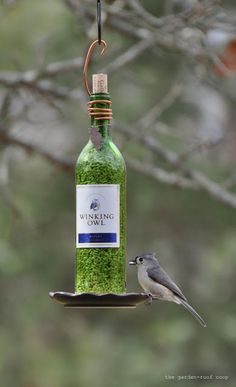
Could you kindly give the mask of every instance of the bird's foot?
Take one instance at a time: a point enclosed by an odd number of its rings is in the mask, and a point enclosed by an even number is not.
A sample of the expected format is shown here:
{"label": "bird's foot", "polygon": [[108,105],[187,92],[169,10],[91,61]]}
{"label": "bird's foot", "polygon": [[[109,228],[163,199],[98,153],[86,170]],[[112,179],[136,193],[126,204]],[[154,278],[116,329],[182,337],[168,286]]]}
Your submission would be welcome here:
{"label": "bird's foot", "polygon": [[151,294],[149,294],[151,293],[147,294],[148,298],[145,304],[148,306],[150,306],[152,304],[153,298]]}

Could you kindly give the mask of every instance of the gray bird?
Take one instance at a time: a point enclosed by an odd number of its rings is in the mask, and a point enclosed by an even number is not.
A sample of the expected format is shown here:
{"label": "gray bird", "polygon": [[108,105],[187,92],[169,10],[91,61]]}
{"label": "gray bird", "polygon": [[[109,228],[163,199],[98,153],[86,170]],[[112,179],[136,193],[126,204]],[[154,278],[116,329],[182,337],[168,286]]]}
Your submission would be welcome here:
{"label": "gray bird", "polygon": [[129,265],[137,265],[138,273],[138,279],[139,283],[146,293],[151,295],[151,298],[166,301],[171,301],[184,306],[199,322],[203,327],[206,327],[206,324],[199,314],[195,311],[193,307],[189,305],[186,298],[178,287],[160,265],[158,261],[153,254],[145,254],[138,256],[133,260],[129,261]]}

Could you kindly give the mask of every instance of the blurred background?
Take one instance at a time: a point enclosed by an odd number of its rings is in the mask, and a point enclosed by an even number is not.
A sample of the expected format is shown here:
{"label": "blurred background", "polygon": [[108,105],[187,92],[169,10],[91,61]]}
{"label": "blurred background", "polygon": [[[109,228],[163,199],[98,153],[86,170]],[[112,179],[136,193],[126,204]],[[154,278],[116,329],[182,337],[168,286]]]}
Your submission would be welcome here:
{"label": "blurred background", "polygon": [[[73,291],[75,250],[74,244],[75,212],[74,162],[88,139],[89,120],[86,113],[86,97],[82,83],[83,59],[89,44],[96,36],[96,0],[2,0],[0,7],[0,282],[1,293],[0,332],[0,363],[1,387],[119,387],[151,387],[171,385],[203,385],[235,386],[236,336],[235,294],[236,218],[236,115],[235,111],[236,89],[236,10],[234,1],[205,1],[185,0],[147,1],[125,0],[103,1],[103,38],[108,42],[108,53],[102,57],[95,53],[90,71],[108,71],[114,119],[112,135],[127,161],[128,191],[127,259],[144,252],[156,252],[161,263],[177,283],[209,325],[204,330],[187,311],[174,304],[156,302],[150,306],[141,306],[134,310],[66,310],[48,298],[49,291]],[[134,267],[127,267],[128,291],[140,291]],[[212,380],[179,380],[190,375],[209,378],[212,374]]]}

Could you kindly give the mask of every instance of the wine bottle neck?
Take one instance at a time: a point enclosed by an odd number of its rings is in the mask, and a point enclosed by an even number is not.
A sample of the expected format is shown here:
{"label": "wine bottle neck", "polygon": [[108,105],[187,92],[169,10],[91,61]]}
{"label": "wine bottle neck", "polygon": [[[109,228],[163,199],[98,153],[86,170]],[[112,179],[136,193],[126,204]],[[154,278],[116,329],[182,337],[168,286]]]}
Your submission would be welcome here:
{"label": "wine bottle neck", "polygon": [[[111,123],[111,120],[106,118],[104,119],[100,118],[104,115],[105,110],[100,111],[104,114],[99,114],[99,109],[108,109],[110,108],[110,104],[104,101],[110,101],[110,97],[108,93],[94,93],[90,95],[90,102],[92,102],[91,106],[93,110],[91,112],[91,125],[92,129],[94,127],[98,129],[102,137],[104,137],[104,138],[109,136],[109,131]],[[99,102],[94,102],[97,101]]]}

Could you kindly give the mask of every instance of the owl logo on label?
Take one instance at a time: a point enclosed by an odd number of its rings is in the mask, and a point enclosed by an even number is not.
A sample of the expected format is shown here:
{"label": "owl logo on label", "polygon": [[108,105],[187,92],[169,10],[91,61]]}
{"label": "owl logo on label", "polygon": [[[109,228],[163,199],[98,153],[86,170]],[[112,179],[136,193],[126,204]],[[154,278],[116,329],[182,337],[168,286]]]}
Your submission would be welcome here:
{"label": "owl logo on label", "polygon": [[93,199],[90,205],[90,210],[97,211],[98,211],[100,207],[100,203],[98,199],[94,198],[96,199]]}

